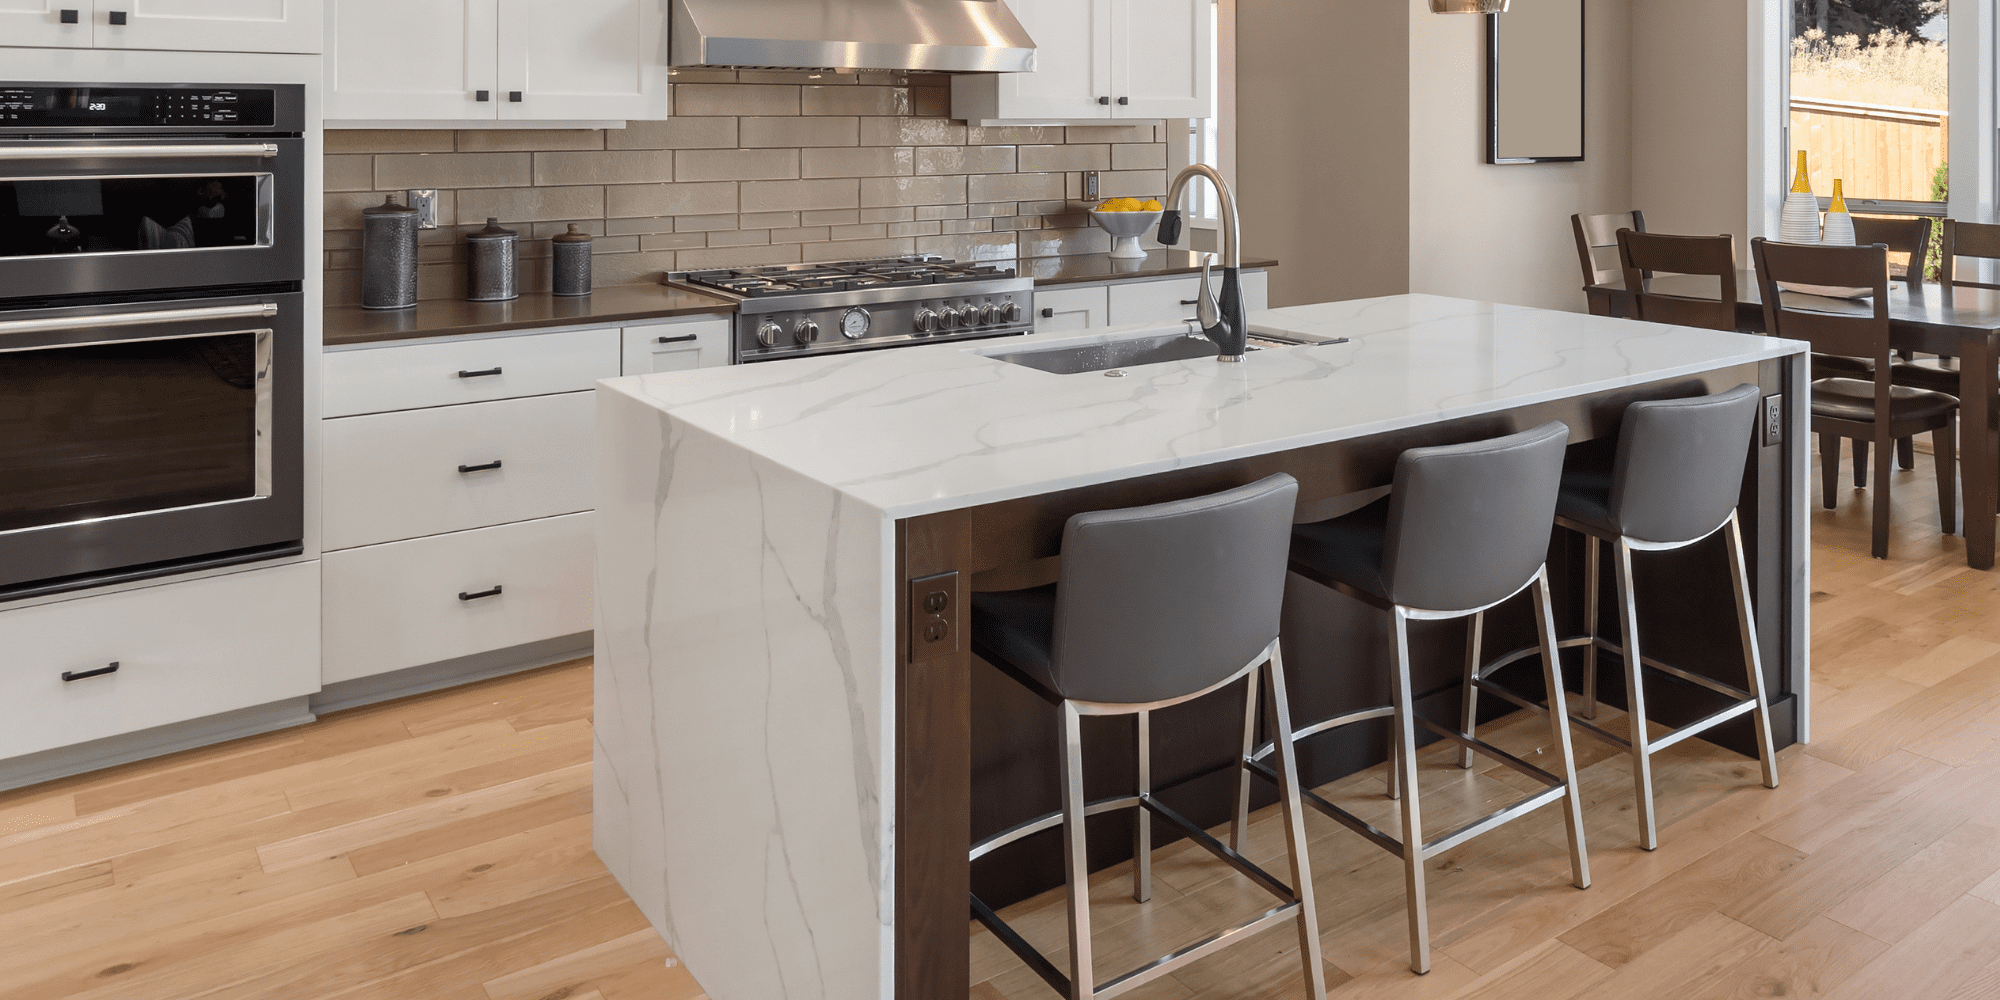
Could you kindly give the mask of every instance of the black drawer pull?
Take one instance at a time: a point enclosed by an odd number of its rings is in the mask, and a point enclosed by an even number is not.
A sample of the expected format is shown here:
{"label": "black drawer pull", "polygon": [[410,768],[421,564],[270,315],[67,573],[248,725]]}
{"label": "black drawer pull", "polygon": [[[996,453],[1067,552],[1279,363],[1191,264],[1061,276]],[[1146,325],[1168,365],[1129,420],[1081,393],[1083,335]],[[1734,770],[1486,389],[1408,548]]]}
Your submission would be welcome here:
{"label": "black drawer pull", "polygon": [[1117,103],[1122,106],[1129,106],[1131,102],[1129,97],[1122,96],[1118,98]]}
{"label": "black drawer pull", "polygon": [[475,91],[475,102],[486,102],[490,101],[490,91],[486,90],[479,90]]}
{"label": "black drawer pull", "polygon": [[76,9],[62,9],[60,12],[60,23],[67,24],[75,24],[79,23],[79,11]]}
{"label": "black drawer pull", "polygon": [[457,377],[462,378],[471,378],[495,376],[502,374],[503,369],[497,366],[487,370],[472,371],[468,370],[461,370],[457,372]]}
{"label": "black drawer pull", "polygon": [[1040,316],[1043,318],[1053,318],[1055,314],[1053,307],[1046,307],[1040,310]]}
{"label": "black drawer pull", "polygon": [[122,26],[127,24],[127,12],[114,10],[109,12],[108,19],[109,24]]}
{"label": "black drawer pull", "polygon": [[457,597],[461,602],[466,602],[501,595],[504,587],[496,585],[489,590],[475,593],[460,592]]}
{"label": "black drawer pull", "polygon": [[669,337],[664,336],[657,338],[657,343],[662,344],[683,343],[695,341],[699,339],[699,334],[689,334],[681,336]]}
{"label": "black drawer pull", "polygon": [[502,468],[502,460],[495,460],[489,463],[478,465],[458,465],[458,472],[462,474],[494,470]]}
{"label": "black drawer pull", "polygon": [[1179,304],[1184,306],[1189,305],[1195,305],[1199,303],[1199,299],[1188,299],[1184,300],[1180,300]]}
{"label": "black drawer pull", "polygon": [[509,91],[509,101],[512,103],[523,103],[523,92],[519,91]]}
{"label": "black drawer pull", "polygon": [[1111,99],[1107,96],[1101,96],[1097,98],[1097,103],[1101,105],[1108,105],[1111,103]]}
{"label": "black drawer pull", "polygon": [[120,669],[120,663],[115,661],[107,666],[92,670],[80,672],[72,672],[66,671],[61,674],[61,678],[65,683],[115,673]]}

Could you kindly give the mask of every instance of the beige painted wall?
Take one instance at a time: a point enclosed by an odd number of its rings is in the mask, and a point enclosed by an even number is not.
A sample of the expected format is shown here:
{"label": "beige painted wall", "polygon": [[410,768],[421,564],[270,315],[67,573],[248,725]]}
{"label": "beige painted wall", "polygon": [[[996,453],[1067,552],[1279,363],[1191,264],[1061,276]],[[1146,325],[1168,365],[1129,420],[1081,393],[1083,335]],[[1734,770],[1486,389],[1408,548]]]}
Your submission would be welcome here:
{"label": "beige painted wall", "polygon": [[1410,172],[1409,159],[1408,18],[1399,4],[1374,0],[1239,0],[1237,28],[1237,188],[1245,249],[1281,260],[1270,280],[1273,306],[1401,293],[1408,290]]}
{"label": "beige painted wall", "polygon": [[1632,92],[1632,202],[1646,213],[1649,231],[1700,234],[1730,233],[1737,236],[1739,262],[1747,266],[1750,208],[1748,184],[1748,13],[1743,0],[1632,0],[1631,36],[1644,42],[1632,46],[1631,76],[1642,83]]}
{"label": "beige painted wall", "polygon": [[1691,0],[1586,0],[1586,153],[1583,162],[1513,165],[1486,164],[1486,35],[1483,17],[1431,14],[1425,0],[1409,0],[1410,291],[1577,311],[1586,308],[1568,215],[1628,211],[1633,201],[1632,75],[1627,68],[1633,30],[1631,7],[1650,4],[1682,4]]}

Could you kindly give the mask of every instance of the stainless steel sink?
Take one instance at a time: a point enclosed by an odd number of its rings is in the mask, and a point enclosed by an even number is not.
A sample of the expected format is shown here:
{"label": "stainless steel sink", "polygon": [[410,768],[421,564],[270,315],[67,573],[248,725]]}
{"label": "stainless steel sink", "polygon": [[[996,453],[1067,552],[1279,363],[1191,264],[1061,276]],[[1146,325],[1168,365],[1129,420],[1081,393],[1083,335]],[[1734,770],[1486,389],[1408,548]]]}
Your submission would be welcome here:
{"label": "stainless steel sink", "polygon": [[1218,356],[1219,350],[1213,342],[1176,333],[1069,346],[1017,351],[989,356],[1001,361],[1061,375],[1094,372],[1166,362]]}

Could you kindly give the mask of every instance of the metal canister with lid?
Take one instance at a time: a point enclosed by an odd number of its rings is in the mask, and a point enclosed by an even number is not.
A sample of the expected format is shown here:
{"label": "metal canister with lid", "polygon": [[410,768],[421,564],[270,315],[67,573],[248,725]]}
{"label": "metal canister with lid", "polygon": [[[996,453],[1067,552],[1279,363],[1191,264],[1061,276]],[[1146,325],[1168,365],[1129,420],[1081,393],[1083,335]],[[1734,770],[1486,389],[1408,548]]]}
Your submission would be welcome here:
{"label": "metal canister with lid", "polygon": [[581,296],[592,292],[592,236],[581,231],[578,224],[570,223],[567,232],[552,238],[553,275],[552,293],[557,296]]}
{"label": "metal canister with lid", "polygon": [[466,237],[468,249],[468,274],[467,297],[468,301],[506,301],[518,298],[517,232],[501,227],[497,218],[489,218],[485,228]]}
{"label": "metal canister with lid", "polygon": [[396,309],[412,307],[417,303],[417,278],[419,213],[413,208],[397,205],[391,195],[382,205],[363,209],[362,262],[362,307],[368,309]]}

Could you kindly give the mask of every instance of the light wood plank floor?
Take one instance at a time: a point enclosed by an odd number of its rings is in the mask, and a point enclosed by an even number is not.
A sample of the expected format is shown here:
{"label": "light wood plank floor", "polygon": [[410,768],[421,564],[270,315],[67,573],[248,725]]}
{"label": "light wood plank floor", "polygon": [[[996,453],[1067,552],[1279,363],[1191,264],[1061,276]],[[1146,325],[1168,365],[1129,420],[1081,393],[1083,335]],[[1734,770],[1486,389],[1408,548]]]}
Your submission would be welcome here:
{"label": "light wood plank floor", "polygon": [[[1308,816],[1329,981],[1337,998],[1939,998],[2000,998],[2000,628],[2000,575],[1967,571],[1958,538],[1938,535],[1927,456],[1897,478],[1894,560],[1868,559],[1866,495],[1842,488],[1840,508],[1814,517],[1815,743],[1784,752],[1782,788],[1762,790],[1753,763],[1696,740],[1677,745],[1658,766],[1664,846],[1652,854],[1636,849],[1628,767],[1594,741],[1581,739],[1595,886],[1571,889],[1554,810],[1480,838],[1431,863],[1435,972],[1418,978],[1405,969],[1400,863],[1319,816]],[[312,725],[0,795],[0,997],[45,999],[696,1000],[704,995],[591,854],[589,835],[589,663],[583,662],[328,717]],[[1100,969],[1124,968],[1264,904],[1266,897],[1184,843],[1157,855],[1154,902],[1133,905],[1124,866],[1094,879]],[[1138,1000],[1301,997],[1292,930],[1280,928],[1132,994]],[[1439,820],[1515,790],[1506,772],[1457,770],[1439,748],[1424,757],[1425,810]],[[982,930],[972,935],[977,1000],[1052,996]],[[1049,893],[1007,914],[1061,964],[1064,933],[1059,898]],[[1327,791],[1395,824],[1377,772],[1339,781]],[[1546,726],[1519,715],[1496,726],[1497,742],[1534,754],[1546,740]],[[1275,865],[1281,844],[1270,814],[1259,814],[1251,854]]]}

